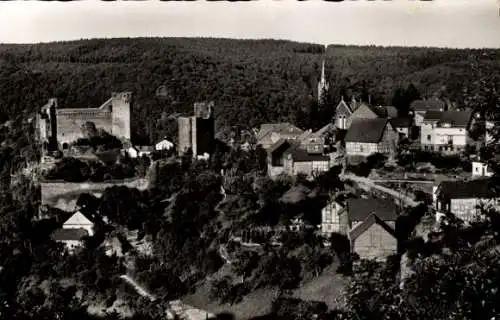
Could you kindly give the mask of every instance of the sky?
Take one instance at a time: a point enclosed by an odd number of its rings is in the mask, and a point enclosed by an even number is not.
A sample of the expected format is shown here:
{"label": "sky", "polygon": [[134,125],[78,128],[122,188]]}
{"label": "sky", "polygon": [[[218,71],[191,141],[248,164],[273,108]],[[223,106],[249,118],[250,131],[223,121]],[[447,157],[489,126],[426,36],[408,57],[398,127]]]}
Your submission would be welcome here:
{"label": "sky", "polygon": [[214,37],[255,39],[260,38],[272,38],[326,44],[429,46],[463,48],[500,48],[500,0],[438,0],[422,2],[417,0],[362,0],[338,2],[326,2],[315,0],[300,2],[292,0],[263,0],[251,2],[209,2],[201,1],[191,2],[129,1],[103,2],[95,0],[72,2],[20,1],[0,1],[0,43],[31,43],[94,38],[159,36],[170,37]]}

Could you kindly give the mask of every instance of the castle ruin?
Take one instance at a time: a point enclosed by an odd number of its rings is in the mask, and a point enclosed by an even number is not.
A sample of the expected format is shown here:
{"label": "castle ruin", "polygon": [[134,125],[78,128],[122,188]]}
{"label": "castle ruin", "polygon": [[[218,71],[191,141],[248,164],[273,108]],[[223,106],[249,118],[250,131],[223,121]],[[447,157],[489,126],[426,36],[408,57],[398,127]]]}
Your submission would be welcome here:
{"label": "castle ruin", "polygon": [[194,115],[189,117],[179,117],[178,120],[179,139],[178,146],[179,156],[183,155],[189,150],[191,150],[194,158],[197,158],[212,154],[215,147],[215,123],[213,111],[214,107],[214,101],[210,101],[208,102],[198,102],[194,104]]}
{"label": "castle ruin", "polygon": [[82,126],[89,122],[95,123],[96,128],[102,129],[122,140],[129,141],[131,136],[130,124],[131,120],[130,104],[131,100],[131,92],[121,92],[119,93],[113,93],[110,99],[97,108],[68,108],[58,109],[57,104],[57,99],[53,98],[49,99],[48,103],[42,107],[40,113],[37,114],[36,121],[38,139],[42,144],[44,152],[68,148],[70,144],[80,138],[84,138],[84,134],[82,130]]}

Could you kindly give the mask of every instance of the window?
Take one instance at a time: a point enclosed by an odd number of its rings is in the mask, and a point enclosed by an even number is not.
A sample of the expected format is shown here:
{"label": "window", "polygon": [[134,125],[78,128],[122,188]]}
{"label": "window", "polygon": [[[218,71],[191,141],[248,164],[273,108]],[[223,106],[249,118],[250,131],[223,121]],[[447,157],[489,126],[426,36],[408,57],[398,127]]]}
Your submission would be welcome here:
{"label": "window", "polygon": [[427,135],[427,140],[430,141],[431,139],[431,135]]}
{"label": "window", "polygon": [[360,152],[363,152],[363,146],[361,145],[359,145],[359,148]]}

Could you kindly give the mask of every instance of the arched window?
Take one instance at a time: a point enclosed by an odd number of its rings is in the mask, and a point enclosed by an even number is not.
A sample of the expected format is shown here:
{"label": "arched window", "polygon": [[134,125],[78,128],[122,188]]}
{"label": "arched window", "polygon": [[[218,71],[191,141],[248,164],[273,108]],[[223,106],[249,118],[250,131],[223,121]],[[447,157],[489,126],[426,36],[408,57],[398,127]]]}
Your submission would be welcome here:
{"label": "arched window", "polygon": [[67,150],[69,146],[68,147],[68,143],[63,143],[62,146],[63,150]]}

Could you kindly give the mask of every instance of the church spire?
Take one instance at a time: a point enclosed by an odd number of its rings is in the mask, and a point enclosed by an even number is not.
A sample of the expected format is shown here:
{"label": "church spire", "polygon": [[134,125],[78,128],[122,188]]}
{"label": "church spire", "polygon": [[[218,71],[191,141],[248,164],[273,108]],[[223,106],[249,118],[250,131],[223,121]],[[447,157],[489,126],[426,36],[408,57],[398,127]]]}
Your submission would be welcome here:
{"label": "church spire", "polygon": [[318,104],[321,106],[323,102],[325,93],[329,90],[329,85],[326,79],[325,73],[325,69],[326,51],[327,46],[325,44],[325,49],[323,58],[322,63],[321,72],[321,76],[320,80],[318,84]]}

